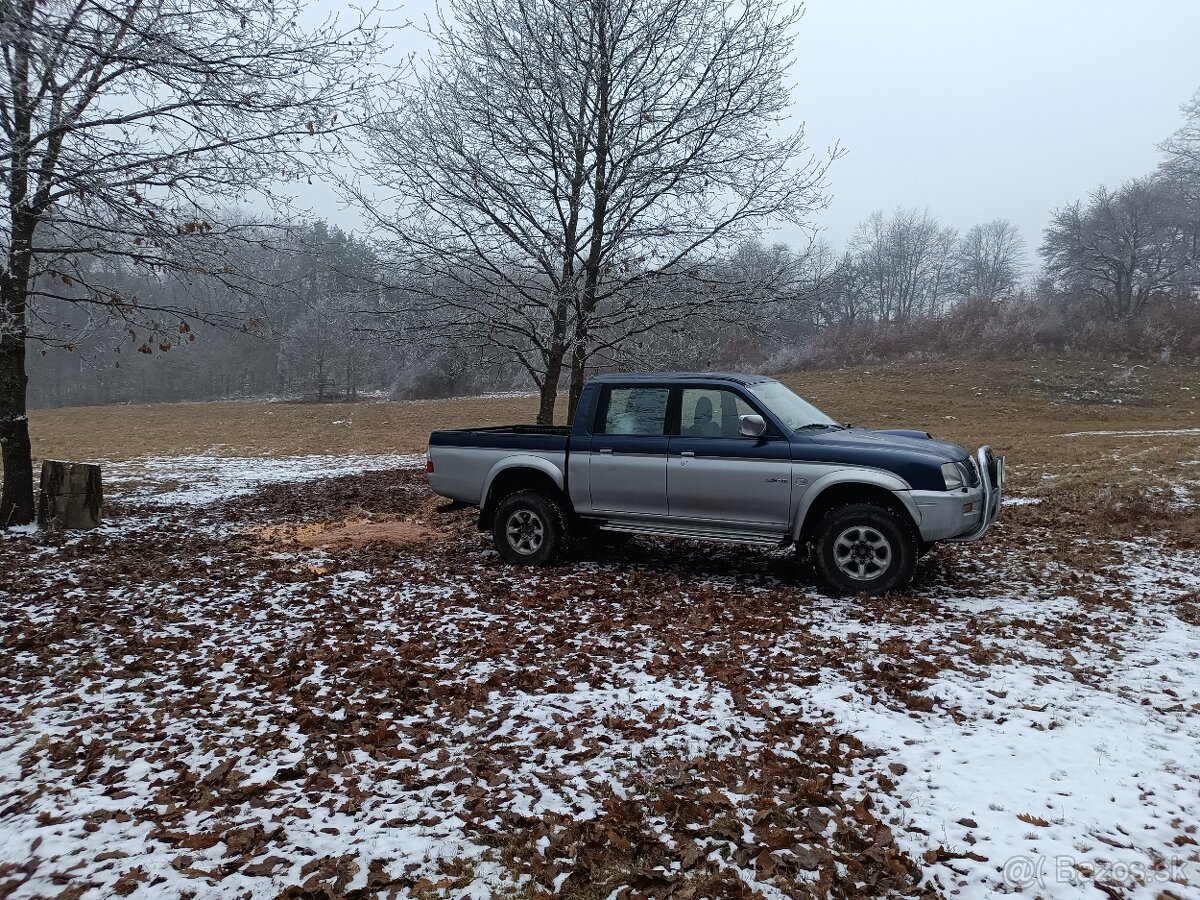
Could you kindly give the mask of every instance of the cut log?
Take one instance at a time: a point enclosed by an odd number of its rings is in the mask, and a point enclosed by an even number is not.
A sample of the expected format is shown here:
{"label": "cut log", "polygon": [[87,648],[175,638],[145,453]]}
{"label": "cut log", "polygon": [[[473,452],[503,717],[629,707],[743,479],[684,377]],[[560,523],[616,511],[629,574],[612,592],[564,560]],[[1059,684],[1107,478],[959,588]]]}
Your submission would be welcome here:
{"label": "cut log", "polygon": [[102,494],[101,469],[100,465],[45,460],[42,464],[38,510],[38,527],[51,530],[66,529],[90,529],[99,526],[101,520]]}

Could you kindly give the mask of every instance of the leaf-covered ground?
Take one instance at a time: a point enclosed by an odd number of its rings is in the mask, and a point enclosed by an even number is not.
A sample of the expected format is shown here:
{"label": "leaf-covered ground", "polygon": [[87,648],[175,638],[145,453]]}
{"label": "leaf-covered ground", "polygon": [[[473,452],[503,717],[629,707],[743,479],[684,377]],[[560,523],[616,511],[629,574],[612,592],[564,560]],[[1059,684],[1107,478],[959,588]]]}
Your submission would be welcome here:
{"label": "leaf-covered ground", "polygon": [[117,468],[118,497],[102,530],[82,535],[7,534],[0,548],[0,897],[884,897],[1088,896],[1186,898],[1200,892],[1200,554],[1193,545],[1064,530],[1036,496],[1006,508],[1004,524],[982,546],[936,549],[909,594],[871,600],[825,598],[789,554],[651,540],[580,552],[556,569],[529,572],[504,566],[465,513],[441,516],[415,467],[342,474],[335,463],[160,461],[154,467],[175,484],[149,486]]}

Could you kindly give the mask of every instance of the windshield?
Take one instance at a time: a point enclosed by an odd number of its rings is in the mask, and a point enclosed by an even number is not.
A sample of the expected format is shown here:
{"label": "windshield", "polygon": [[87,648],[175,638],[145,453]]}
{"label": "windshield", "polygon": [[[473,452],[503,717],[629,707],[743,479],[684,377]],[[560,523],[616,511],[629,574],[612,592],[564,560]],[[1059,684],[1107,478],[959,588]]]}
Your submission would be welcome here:
{"label": "windshield", "polygon": [[780,383],[772,381],[750,385],[749,390],[780,419],[783,424],[794,431],[808,426],[826,426],[837,427],[838,423]]}

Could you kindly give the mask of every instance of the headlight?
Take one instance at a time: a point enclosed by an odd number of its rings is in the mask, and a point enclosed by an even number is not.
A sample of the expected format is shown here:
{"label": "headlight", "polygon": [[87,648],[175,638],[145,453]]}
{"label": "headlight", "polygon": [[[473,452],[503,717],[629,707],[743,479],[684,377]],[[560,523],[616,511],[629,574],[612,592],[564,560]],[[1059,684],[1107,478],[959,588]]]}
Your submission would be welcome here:
{"label": "headlight", "polygon": [[965,487],[965,474],[964,467],[959,463],[951,462],[942,465],[941,469],[945,483],[945,490],[952,491]]}
{"label": "headlight", "polygon": [[980,474],[979,467],[974,457],[968,457],[965,461],[965,465],[967,469],[967,475],[966,479],[968,487],[977,487],[980,483]]}

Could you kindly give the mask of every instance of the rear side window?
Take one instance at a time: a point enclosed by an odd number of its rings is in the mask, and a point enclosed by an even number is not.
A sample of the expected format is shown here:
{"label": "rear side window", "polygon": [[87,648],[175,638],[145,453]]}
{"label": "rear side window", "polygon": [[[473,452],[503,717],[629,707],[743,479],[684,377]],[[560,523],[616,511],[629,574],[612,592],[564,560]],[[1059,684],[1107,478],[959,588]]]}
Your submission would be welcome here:
{"label": "rear side window", "polygon": [[606,396],[600,410],[600,420],[597,424],[597,433],[615,435],[663,436],[666,432],[666,423],[669,389],[656,387],[614,387],[606,390]]}
{"label": "rear side window", "polygon": [[719,389],[699,388],[689,388],[682,391],[680,433],[684,437],[726,438],[741,438],[739,416],[755,414],[756,410],[732,391]]}

